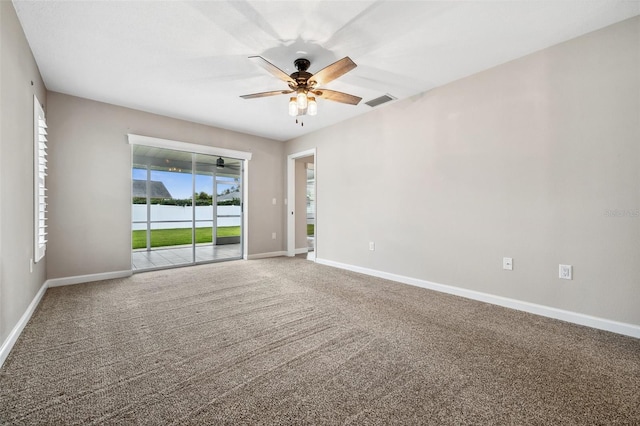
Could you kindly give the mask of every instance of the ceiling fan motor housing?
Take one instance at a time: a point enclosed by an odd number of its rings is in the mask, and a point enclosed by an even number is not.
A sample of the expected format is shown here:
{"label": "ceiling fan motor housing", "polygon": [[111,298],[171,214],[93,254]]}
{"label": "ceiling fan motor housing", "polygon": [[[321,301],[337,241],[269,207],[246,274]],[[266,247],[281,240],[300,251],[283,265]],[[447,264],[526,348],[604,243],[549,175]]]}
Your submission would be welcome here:
{"label": "ceiling fan motor housing", "polygon": [[311,89],[306,85],[313,74],[306,72],[310,65],[310,60],[303,58],[299,58],[294,61],[294,64],[298,71],[291,74],[290,77],[296,83],[290,83],[289,85],[292,90],[303,89]]}
{"label": "ceiling fan motor housing", "polygon": [[299,58],[294,61],[294,65],[298,71],[307,71],[310,65],[310,61],[307,59],[303,58]]}

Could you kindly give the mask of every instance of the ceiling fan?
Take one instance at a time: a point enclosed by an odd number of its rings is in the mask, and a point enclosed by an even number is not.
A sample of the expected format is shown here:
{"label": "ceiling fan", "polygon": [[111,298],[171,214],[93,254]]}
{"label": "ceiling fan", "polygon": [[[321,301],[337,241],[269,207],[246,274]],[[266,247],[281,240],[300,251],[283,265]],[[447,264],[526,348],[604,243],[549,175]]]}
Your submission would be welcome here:
{"label": "ceiling fan", "polygon": [[289,108],[289,115],[293,116],[317,114],[317,104],[314,95],[329,100],[352,105],[356,105],[361,101],[360,97],[337,91],[325,89],[318,87],[332,81],[350,71],[357,66],[349,57],[344,57],[314,74],[307,71],[310,65],[310,60],[303,58],[299,58],[294,61],[294,65],[298,71],[289,75],[279,68],[260,56],[251,56],[249,59],[289,85],[289,89],[256,93],[240,96],[244,99],[250,99],[293,93],[297,95],[290,97]]}
{"label": "ceiling fan", "polygon": [[234,173],[239,173],[241,166],[241,161],[225,157],[224,158],[219,156],[216,160],[215,165],[215,169],[217,173],[229,172]]}

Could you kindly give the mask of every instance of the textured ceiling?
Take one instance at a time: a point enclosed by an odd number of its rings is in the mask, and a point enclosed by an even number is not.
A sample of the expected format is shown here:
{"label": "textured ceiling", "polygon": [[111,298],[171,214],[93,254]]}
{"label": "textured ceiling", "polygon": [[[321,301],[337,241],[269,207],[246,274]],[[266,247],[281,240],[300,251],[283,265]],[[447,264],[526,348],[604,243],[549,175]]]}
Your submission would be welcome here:
{"label": "textured ceiling", "polygon": [[[365,102],[386,94],[402,99],[639,14],[640,2],[610,0],[564,1],[299,1],[291,2],[269,1],[32,1],[14,0],[14,4],[46,85],[50,90],[279,140],[287,140],[372,110]],[[305,118],[303,128],[287,115],[287,96],[243,100],[239,95],[287,88],[285,84],[248,60],[251,55],[260,55],[288,73],[294,72],[293,61],[300,56],[310,59],[312,73],[345,56],[351,57],[358,65],[356,69],[328,84],[326,88],[350,93],[364,98],[358,107],[320,99],[318,116]]]}

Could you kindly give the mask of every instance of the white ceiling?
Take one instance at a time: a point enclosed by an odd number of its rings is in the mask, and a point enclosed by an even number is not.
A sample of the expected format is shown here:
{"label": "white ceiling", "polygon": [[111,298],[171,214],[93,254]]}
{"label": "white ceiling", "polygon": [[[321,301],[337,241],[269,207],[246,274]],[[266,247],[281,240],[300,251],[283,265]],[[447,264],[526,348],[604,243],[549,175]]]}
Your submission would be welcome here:
{"label": "white ceiling", "polygon": [[[386,94],[402,99],[639,14],[640,1],[595,0],[525,1],[247,1],[13,1],[46,86],[50,90],[279,140],[287,140],[372,110],[365,102]],[[284,96],[245,100],[239,95],[287,88],[285,84],[246,58],[259,54],[288,73],[294,72],[293,61],[300,56],[310,59],[312,73],[347,55],[359,65],[353,71],[328,84],[326,88],[350,93],[364,98],[357,107],[320,99],[318,116],[305,118],[305,127],[300,127],[287,113],[288,98]]]}

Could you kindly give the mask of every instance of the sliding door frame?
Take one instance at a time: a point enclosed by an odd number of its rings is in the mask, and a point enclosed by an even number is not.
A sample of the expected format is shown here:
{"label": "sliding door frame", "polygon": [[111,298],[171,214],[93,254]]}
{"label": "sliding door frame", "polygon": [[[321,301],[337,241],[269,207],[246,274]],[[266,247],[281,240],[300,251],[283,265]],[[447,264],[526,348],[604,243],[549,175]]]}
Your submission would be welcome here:
{"label": "sliding door frame", "polygon": [[[172,140],[133,134],[128,134],[128,145],[140,145],[177,151],[188,152],[192,154],[192,194],[195,193],[195,165],[196,159],[195,154],[224,157],[241,160],[240,181],[241,196],[240,209],[241,234],[240,239],[240,257],[246,260],[248,256],[248,164],[252,157],[252,152],[241,151]],[[195,225],[196,221],[195,212],[195,199],[192,199],[192,230],[193,264],[197,264],[195,253],[196,248]],[[217,204],[215,204],[212,232],[217,233]],[[150,179],[150,169],[147,167],[147,205],[149,206],[150,191],[148,187]],[[147,249],[150,247],[150,233],[147,229]],[[149,207],[147,207],[147,228],[150,226]],[[213,202],[217,200],[217,195],[214,190]],[[214,173],[214,189],[216,188],[216,177]],[[214,234],[213,244],[216,243]],[[132,223],[132,216],[128,222]],[[131,167],[133,167],[133,157]]]}

